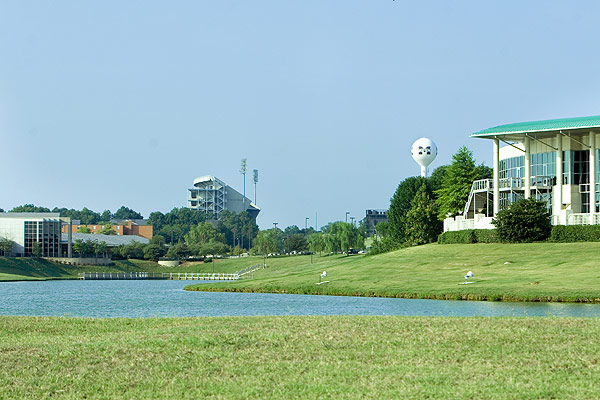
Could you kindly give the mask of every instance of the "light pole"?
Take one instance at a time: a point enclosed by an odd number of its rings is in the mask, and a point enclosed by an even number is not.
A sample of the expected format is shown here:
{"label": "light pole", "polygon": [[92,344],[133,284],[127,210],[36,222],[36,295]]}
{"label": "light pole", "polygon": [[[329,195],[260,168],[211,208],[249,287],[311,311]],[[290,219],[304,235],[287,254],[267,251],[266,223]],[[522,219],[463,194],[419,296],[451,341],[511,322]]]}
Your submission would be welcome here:
{"label": "light pole", "polygon": [[345,221],[347,224],[349,212],[346,212],[345,215]]}
{"label": "light pole", "polygon": [[243,201],[243,211],[247,210],[246,209],[245,204],[246,195],[245,197],[245,177],[247,170],[247,159],[245,158],[244,157],[241,161],[241,165],[240,172],[243,176]]}
{"label": "light pole", "polygon": [[259,170],[255,169],[253,171],[254,190],[254,204],[257,204],[256,199],[256,186],[258,182],[258,171]]}
{"label": "light pole", "polygon": [[307,229],[307,225],[309,218],[310,217],[305,217],[305,232]]}
{"label": "light pole", "polygon": [[356,218],[351,216],[350,219],[351,219],[351,223],[354,227],[354,219]]}
{"label": "light pole", "polygon": [[277,227],[278,222],[273,222],[274,228],[275,230]]}

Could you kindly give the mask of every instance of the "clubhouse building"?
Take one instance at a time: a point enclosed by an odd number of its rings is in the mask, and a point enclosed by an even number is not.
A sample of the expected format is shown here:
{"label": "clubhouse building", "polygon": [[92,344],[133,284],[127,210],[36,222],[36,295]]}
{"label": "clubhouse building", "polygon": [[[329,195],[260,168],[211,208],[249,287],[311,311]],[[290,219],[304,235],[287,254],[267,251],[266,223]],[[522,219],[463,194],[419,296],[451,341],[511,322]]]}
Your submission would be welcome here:
{"label": "clubhouse building", "polygon": [[450,231],[466,229],[489,229],[494,227],[491,223],[493,217],[500,209],[520,199],[527,198],[535,198],[546,202],[554,225],[600,224],[599,193],[600,176],[599,172],[600,146],[598,135],[600,131],[600,115],[590,117],[570,118],[509,124],[486,129],[472,134],[471,137],[487,139],[492,142],[493,154],[493,179],[486,179],[473,182],[468,200],[462,215],[444,220],[444,231]]}

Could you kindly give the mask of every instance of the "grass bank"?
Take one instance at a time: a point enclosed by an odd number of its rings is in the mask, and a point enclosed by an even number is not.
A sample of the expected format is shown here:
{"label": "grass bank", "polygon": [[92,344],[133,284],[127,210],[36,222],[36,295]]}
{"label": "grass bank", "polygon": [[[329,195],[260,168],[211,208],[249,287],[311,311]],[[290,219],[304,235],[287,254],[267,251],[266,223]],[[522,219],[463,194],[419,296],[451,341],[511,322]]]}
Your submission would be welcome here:
{"label": "grass bank", "polygon": [[22,258],[0,257],[0,281],[29,280],[66,279],[75,279],[83,272],[180,272],[196,273],[209,272],[228,273],[234,272],[247,267],[247,259],[230,259],[216,260],[212,263],[185,263],[176,267],[164,267],[155,262],[143,260],[115,260],[112,266],[75,266],[58,264],[43,259],[33,258]]}
{"label": "grass bank", "polygon": [[332,398],[356,399],[373,398],[532,399],[547,398],[576,399],[600,397],[600,388],[596,383],[600,368],[600,320],[563,318],[464,318],[335,316],[331,317],[259,317],[148,319],[83,319],[19,317],[0,317],[0,398],[106,399],[111,398],[138,399],[204,399],[301,399]]}
{"label": "grass bank", "polygon": [[[429,245],[407,248],[394,252],[372,256],[344,256],[314,257],[311,265],[309,256],[303,256],[268,259],[269,268],[254,273],[253,278],[238,281],[188,286],[187,290],[290,293],[414,298],[508,301],[555,301],[600,303],[600,265],[597,258],[600,251],[600,243],[530,243],[526,244],[489,244]],[[473,284],[459,285],[468,270],[474,271]],[[323,270],[327,271],[328,284],[316,285]]]}

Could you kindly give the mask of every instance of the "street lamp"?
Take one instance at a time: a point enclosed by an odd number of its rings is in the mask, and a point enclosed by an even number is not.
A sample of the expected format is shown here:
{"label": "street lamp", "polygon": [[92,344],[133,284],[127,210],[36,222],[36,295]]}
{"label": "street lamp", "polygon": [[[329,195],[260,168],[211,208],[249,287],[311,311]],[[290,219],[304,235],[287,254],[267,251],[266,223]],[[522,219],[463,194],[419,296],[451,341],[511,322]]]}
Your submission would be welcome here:
{"label": "street lamp", "polygon": [[345,215],[345,221],[347,224],[349,212],[346,212]]}
{"label": "street lamp", "polygon": [[278,222],[273,222],[274,227],[276,230]]}
{"label": "street lamp", "polygon": [[243,211],[246,211],[245,200],[246,199],[245,192],[245,186],[246,184],[245,177],[247,170],[247,159],[245,158],[244,157],[241,161],[241,165],[240,172],[243,176],[243,181],[244,179],[243,186]]}
{"label": "street lamp", "polygon": [[307,230],[307,225],[309,218],[310,217],[305,217],[305,230]]}
{"label": "street lamp", "polygon": [[351,223],[354,227],[354,221],[355,217],[350,217],[351,221]]}

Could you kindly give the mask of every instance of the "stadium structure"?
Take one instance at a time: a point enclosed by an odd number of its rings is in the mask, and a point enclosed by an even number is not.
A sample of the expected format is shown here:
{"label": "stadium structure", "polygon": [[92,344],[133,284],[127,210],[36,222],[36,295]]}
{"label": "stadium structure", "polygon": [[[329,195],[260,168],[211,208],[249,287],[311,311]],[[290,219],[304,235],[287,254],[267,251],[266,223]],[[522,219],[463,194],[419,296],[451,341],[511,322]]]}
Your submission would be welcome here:
{"label": "stadium structure", "polygon": [[468,200],[462,215],[444,220],[444,231],[450,231],[475,228],[490,229],[494,227],[491,223],[493,217],[503,208],[520,199],[527,198],[535,198],[546,202],[554,225],[600,224],[599,201],[599,164],[598,133],[600,133],[600,116],[591,116],[507,124],[472,133],[471,137],[491,140],[493,148],[493,179],[484,179],[473,182]]}
{"label": "stadium structure", "polygon": [[249,199],[219,179],[214,176],[207,175],[195,179],[193,183],[193,188],[188,189],[188,208],[202,211],[208,215],[213,216],[216,220],[225,209],[236,213],[247,211],[255,220],[261,210]]}

